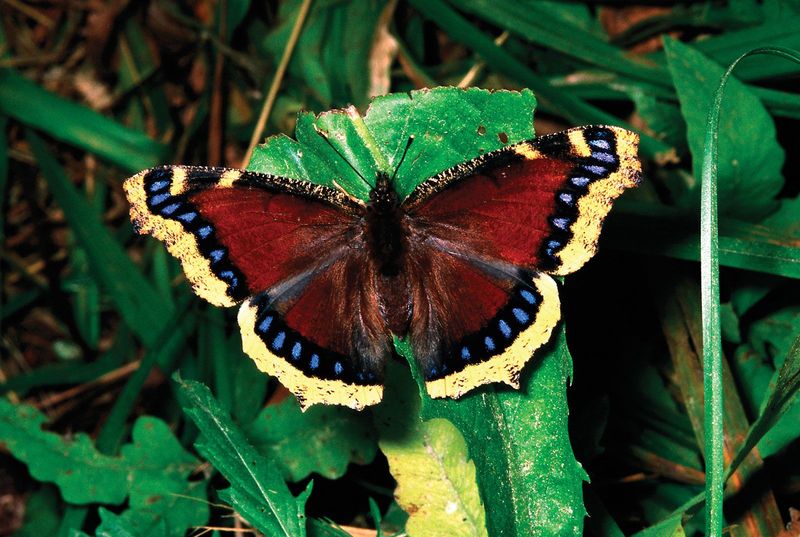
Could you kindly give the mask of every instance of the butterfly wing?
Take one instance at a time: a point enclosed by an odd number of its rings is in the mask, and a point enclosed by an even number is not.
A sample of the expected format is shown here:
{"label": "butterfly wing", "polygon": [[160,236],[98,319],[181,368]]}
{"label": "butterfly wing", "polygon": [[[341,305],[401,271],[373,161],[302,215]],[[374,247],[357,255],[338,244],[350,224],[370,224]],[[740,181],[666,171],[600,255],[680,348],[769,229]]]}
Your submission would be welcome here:
{"label": "butterfly wing", "polygon": [[127,180],[124,187],[131,205],[131,217],[139,232],[150,234],[165,242],[170,252],[178,258],[197,294],[214,304],[227,307],[244,302],[238,315],[245,349],[262,370],[275,376],[307,405],[319,402],[359,407],[377,402],[381,397],[382,365],[389,351],[389,333],[372,303],[353,303],[353,297],[375,296],[369,292],[368,268],[360,264],[363,250],[357,222],[363,206],[337,190],[296,180],[234,169],[170,166],[147,170]]}
{"label": "butterfly wing", "polygon": [[[404,202],[421,250],[413,255],[419,259],[434,258],[436,266],[444,269],[433,284],[422,277],[414,282],[414,311],[427,312],[422,317],[415,314],[410,331],[411,343],[425,373],[429,391],[433,396],[458,395],[484,383],[502,381],[515,385],[522,367],[529,359],[534,349],[546,343],[560,316],[556,282],[546,274],[563,275],[573,272],[594,255],[602,223],[614,201],[625,189],[638,185],[641,167],[637,158],[638,136],[618,127],[590,126],[571,130],[512,145],[444,171],[418,186]],[[470,322],[450,321],[454,316],[469,316]]]}

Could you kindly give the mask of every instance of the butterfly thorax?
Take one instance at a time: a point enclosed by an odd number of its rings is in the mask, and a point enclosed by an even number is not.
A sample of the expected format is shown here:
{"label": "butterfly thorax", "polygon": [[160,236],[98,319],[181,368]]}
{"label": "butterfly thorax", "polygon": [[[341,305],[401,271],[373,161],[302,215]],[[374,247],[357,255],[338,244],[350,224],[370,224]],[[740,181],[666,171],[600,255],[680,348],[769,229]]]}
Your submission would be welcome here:
{"label": "butterfly thorax", "polygon": [[403,223],[403,213],[400,207],[399,197],[393,188],[389,177],[383,173],[379,173],[376,179],[376,184],[370,193],[366,214],[366,236],[370,254],[382,275],[393,277],[399,273],[405,248],[406,234]]}

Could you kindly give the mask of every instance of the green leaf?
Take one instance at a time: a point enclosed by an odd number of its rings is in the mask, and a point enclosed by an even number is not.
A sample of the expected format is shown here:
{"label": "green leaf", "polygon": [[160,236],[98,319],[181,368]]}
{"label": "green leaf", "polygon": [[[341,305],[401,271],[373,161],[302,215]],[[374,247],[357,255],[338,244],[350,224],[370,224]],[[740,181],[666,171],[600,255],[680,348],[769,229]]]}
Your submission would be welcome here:
{"label": "green leaf", "polygon": [[[757,97],[738,80],[730,79],[723,99],[718,132],[719,157],[717,162],[719,179],[718,187],[720,214],[751,220],[758,220],[778,208],[775,197],[783,185],[781,170],[784,160],[784,152],[778,143],[774,122]],[[691,47],[669,38],[665,38],[665,47],[670,71],[679,97],[682,113],[687,124],[687,136],[693,159],[695,178],[700,179],[707,117],[720,79],[725,71],[722,67]],[[693,204],[699,200],[699,189],[695,189],[691,198]]]}
{"label": "green leaf", "polygon": [[[477,89],[437,88],[430,90],[413,91],[408,94],[392,94],[374,99],[363,119],[352,109],[330,111],[319,115],[303,114],[297,119],[296,141],[284,136],[271,137],[255,150],[248,169],[271,173],[333,186],[335,179],[339,185],[362,199],[367,199],[377,171],[394,174],[410,137],[414,136],[406,158],[397,171],[396,188],[403,197],[421,182],[442,170],[505,145],[504,140],[510,142],[533,138],[533,116],[536,100],[531,92],[489,91]],[[351,165],[364,177],[368,184],[364,183],[352,169]],[[327,140],[320,135],[318,131],[327,132]]]}
{"label": "green leaf", "polygon": [[330,479],[336,479],[344,475],[350,461],[365,465],[374,458],[377,448],[369,412],[357,412],[347,408],[317,405],[302,413],[295,397],[289,397],[280,403],[265,407],[254,421],[247,426],[245,433],[260,453],[277,465],[286,480],[298,482],[314,472]]}
{"label": "green leaf", "polygon": [[[423,418],[444,417],[452,421],[465,437],[478,471],[478,482],[482,497],[492,508],[486,511],[490,535],[582,535],[585,512],[582,500],[582,484],[587,475],[573,455],[567,428],[568,407],[566,397],[566,384],[571,371],[571,361],[562,324],[548,351],[540,351],[523,376],[521,390],[491,386],[483,387],[458,400],[429,400],[426,394],[422,412]],[[407,356],[411,349],[401,346],[398,351]]]}
{"label": "green leaf", "polygon": [[[727,470],[726,476],[730,476],[764,435],[791,409],[796,405],[800,391],[800,336],[798,336],[777,374],[773,385],[763,404],[757,420],[752,425],[744,442]],[[791,424],[796,428],[796,421]]]}
{"label": "green leaf", "polygon": [[59,508],[59,497],[54,487],[47,486],[40,489],[31,494],[26,503],[25,508],[25,515],[22,527],[14,533],[14,537],[38,537],[48,535],[55,535],[58,529],[60,517]]}
{"label": "green leaf", "polygon": [[208,517],[208,508],[204,501],[205,481],[188,482],[187,477],[199,467],[199,462],[182,448],[164,422],[152,417],[141,417],[135,423],[132,434],[132,443],[124,446],[119,457],[104,456],[95,449],[87,435],[80,433],[69,439],[40,429],[46,417],[34,408],[24,404],[14,405],[4,399],[0,399],[0,440],[16,458],[27,464],[29,472],[37,480],[56,484],[65,500],[73,504],[105,503],[120,504],[127,498],[129,506],[124,516],[130,520],[146,517],[164,525],[167,535],[183,536],[187,528],[205,523]]}
{"label": "green leaf", "polygon": [[95,154],[131,172],[159,164],[167,160],[168,147],[151,139],[143,133],[132,130],[83,106],[67,100],[46,90],[9,69],[4,68],[0,70],[0,111],[22,122],[65,142]]}
{"label": "green leaf", "polygon": [[685,533],[682,524],[680,515],[676,515],[658,523],[635,534],[635,537],[685,537]]}
{"label": "green leaf", "polygon": [[422,421],[419,416],[420,401],[414,385],[407,372],[396,366],[387,369],[388,380],[383,403],[375,409],[376,423],[380,433],[380,447],[388,459],[390,470],[397,483],[395,499],[409,515],[405,530],[411,536],[440,535],[488,536],[484,509],[477,487],[475,465],[469,458],[464,437],[450,421],[440,418]]}
{"label": "green leaf", "polygon": [[304,506],[310,491],[310,486],[297,499],[291,494],[275,464],[258,453],[206,386],[199,382],[183,380],[176,376],[184,411],[200,430],[200,436],[194,446],[231,484],[230,488],[220,491],[220,496],[229,503],[253,526],[266,535],[283,535],[289,537],[300,537],[305,535],[305,521]]}

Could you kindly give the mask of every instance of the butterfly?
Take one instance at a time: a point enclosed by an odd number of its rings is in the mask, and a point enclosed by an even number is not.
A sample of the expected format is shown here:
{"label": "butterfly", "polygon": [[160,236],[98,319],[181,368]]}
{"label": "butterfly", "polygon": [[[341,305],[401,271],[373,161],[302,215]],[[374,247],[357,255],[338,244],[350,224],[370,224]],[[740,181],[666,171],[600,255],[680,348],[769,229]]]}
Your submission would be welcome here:
{"label": "butterfly", "polygon": [[385,364],[393,355],[393,336],[407,337],[431,397],[457,397],[483,384],[500,381],[518,388],[520,372],[536,350],[547,342],[561,315],[556,277],[572,273],[594,255],[603,221],[617,196],[640,181],[637,134],[612,126],[585,126],[509,145],[473,158],[425,179],[402,199],[388,173],[378,172],[366,202],[339,189],[285,177],[237,169],[185,166],[164,166],[145,170],[124,182],[136,231],[157,237],[180,262],[197,295],[218,306],[240,305],[238,317],[244,348],[262,371],[277,377],[305,407],[318,403],[343,405],[359,409],[382,400]]}

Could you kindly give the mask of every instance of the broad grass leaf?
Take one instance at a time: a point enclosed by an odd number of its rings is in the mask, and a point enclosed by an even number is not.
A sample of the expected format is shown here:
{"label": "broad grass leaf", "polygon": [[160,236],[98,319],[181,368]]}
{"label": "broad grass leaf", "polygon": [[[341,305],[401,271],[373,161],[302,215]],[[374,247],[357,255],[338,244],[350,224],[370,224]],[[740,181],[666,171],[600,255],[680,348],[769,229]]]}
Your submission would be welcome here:
{"label": "broad grass leaf", "polygon": [[94,154],[131,172],[159,164],[167,160],[169,147],[150,138],[146,134],[134,130],[101,115],[89,108],[70,101],[48,91],[18,74],[13,69],[1,68],[0,73],[0,111],[55,138]]}
{"label": "broad grass leaf", "polygon": [[127,497],[129,505],[126,517],[136,519],[140,512],[147,512],[145,516],[163,524],[167,535],[183,536],[187,528],[205,523],[208,517],[208,506],[200,500],[204,499],[205,481],[189,482],[188,476],[199,467],[199,462],[182,448],[166,424],[157,418],[141,417],[135,423],[132,434],[132,443],[122,447],[121,455],[117,457],[106,456],[98,452],[87,435],[80,433],[69,439],[40,429],[46,418],[36,409],[25,404],[14,405],[4,399],[0,399],[0,440],[15,457],[26,464],[31,475],[37,480],[56,484],[65,500],[73,504],[88,504],[92,503],[121,504]]}
{"label": "broad grass leaf", "polygon": [[[718,147],[718,196],[720,215],[733,216],[747,220],[759,220],[778,208],[775,197],[784,185],[781,170],[786,155],[778,143],[774,122],[758,98],[741,82],[731,77],[726,88],[720,116]],[[687,126],[687,135],[696,181],[700,180],[707,117],[720,79],[725,71],[722,67],[693,48],[670,38],[665,38],[665,48],[669,67]],[[695,206],[699,200],[699,188],[695,188],[687,201]]]}
{"label": "broad grass leaf", "polygon": [[[353,0],[349,2],[315,2],[311,7],[288,68],[289,75],[305,81],[305,91],[309,93],[325,108],[353,103],[359,106],[366,104],[369,97],[369,56],[377,21],[384,3],[367,0]],[[292,0],[281,3],[278,13],[279,25],[258,44],[264,52],[278,60],[283,52],[301,4],[301,0]]]}
{"label": "broad grass leaf", "polygon": [[337,479],[344,475],[349,462],[367,464],[373,459],[377,450],[377,445],[369,413],[355,411],[342,407],[315,405],[303,413],[294,397],[288,397],[279,403],[265,407],[245,429],[248,438],[262,455],[276,464],[286,480],[299,481],[315,472],[329,479]]}
{"label": "broad grass leaf", "polygon": [[114,301],[122,317],[147,346],[154,344],[160,332],[167,324],[174,309],[170,301],[161,296],[130,259],[116,240],[102,223],[96,212],[68,179],[64,170],[50,153],[44,141],[30,130],[27,137],[40,168],[56,201],[63,210],[77,243],[84,249],[91,270],[97,280],[102,283],[103,288]]}
{"label": "broad grass leaf", "polygon": [[176,375],[182,407],[201,433],[194,447],[231,483],[230,487],[220,492],[220,496],[233,507],[253,526],[266,535],[274,536],[301,537],[306,535],[304,507],[310,491],[310,487],[298,497],[294,497],[287,487],[278,469],[272,461],[260,455],[206,386],[199,382],[179,379]]}
{"label": "broad grass leaf", "polygon": [[388,460],[391,473],[397,482],[395,497],[398,503],[409,515],[405,529],[410,536],[444,535],[461,536],[488,536],[484,509],[476,482],[476,468],[470,458],[464,437],[450,421],[440,418],[424,421],[419,417],[419,399],[416,389],[407,372],[394,365],[388,372],[388,380],[383,403],[375,410],[376,422],[380,435],[379,446]]}

